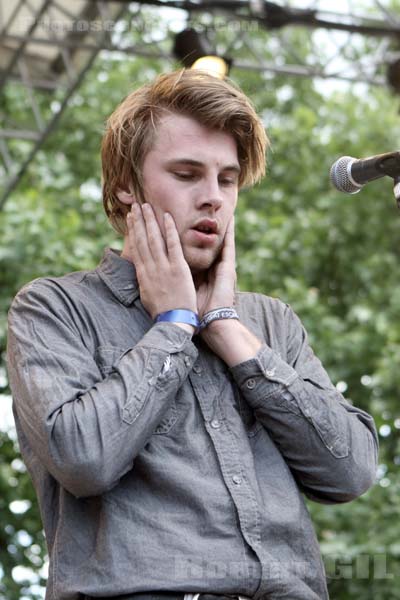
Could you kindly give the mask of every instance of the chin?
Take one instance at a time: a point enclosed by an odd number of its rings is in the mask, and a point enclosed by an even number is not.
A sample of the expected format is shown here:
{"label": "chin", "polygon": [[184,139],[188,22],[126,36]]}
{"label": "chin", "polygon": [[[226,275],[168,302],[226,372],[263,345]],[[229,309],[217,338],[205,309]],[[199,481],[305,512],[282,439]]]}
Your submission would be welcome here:
{"label": "chin", "polygon": [[182,248],[184,256],[193,274],[203,272],[209,270],[220,255],[223,244],[223,240],[219,240],[217,244],[212,247],[196,246],[195,245],[182,243],[181,239]]}
{"label": "chin", "polygon": [[211,254],[207,252],[203,252],[203,256],[199,256],[199,250],[184,256],[189,266],[192,273],[196,273],[203,272],[209,270],[215,261],[216,257],[215,251]]}
{"label": "chin", "polygon": [[188,262],[188,264],[193,275],[194,274],[198,274],[202,272],[208,271],[211,267],[214,261],[197,261],[193,262]]}

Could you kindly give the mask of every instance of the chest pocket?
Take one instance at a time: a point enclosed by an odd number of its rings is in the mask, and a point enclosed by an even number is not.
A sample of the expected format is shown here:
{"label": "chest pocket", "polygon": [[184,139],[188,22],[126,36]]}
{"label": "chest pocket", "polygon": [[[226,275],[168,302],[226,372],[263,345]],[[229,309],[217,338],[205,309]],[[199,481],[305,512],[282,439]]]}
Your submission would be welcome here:
{"label": "chest pocket", "polygon": [[[100,346],[96,349],[95,360],[104,379],[108,377],[115,369],[115,366],[121,358],[130,348],[122,348],[114,346]],[[178,419],[178,412],[176,399],[174,398],[170,403],[169,408],[154,431],[154,434],[167,434],[175,424]],[[160,385],[160,381],[157,381],[157,385]]]}

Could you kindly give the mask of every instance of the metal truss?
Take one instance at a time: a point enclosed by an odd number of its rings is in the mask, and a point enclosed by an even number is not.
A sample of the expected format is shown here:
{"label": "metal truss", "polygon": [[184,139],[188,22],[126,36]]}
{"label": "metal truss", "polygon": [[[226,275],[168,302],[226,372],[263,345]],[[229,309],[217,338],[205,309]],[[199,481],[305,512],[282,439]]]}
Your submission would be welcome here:
{"label": "metal truss", "polygon": [[[127,56],[140,56],[173,61],[172,50],[174,35],[186,27],[193,27],[204,34],[217,53],[232,60],[232,77],[236,69],[257,72],[265,78],[276,75],[308,77],[322,81],[330,79],[372,85],[387,85],[387,66],[400,59],[400,15],[378,0],[362,3],[362,9],[357,9],[356,0],[337,0],[338,12],[327,9],[333,2],[318,0],[301,7],[301,0],[277,4],[263,0],[150,0],[135,2],[118,0],[0,0],[0,208],[15,188],[44,141],[55,128],[71,97],[78,88],[101,50],[122,53]],[[301,53],[293,29],[300,30],[307,43],[307,53]],[[45,94],[47,108],[43,109],[43,94]]]}
{"label": "metal truss", "polygon": [[[0,11],[0,208],[15,188],[44,141],[55,128],[71,97],[79,87],[100,51],[109,44],[116,24],[128,10],[127,3],[83,0],[13,0],[1,0]],[[47,110],[43,111],[43,103],[38,99],[47,93]]]}

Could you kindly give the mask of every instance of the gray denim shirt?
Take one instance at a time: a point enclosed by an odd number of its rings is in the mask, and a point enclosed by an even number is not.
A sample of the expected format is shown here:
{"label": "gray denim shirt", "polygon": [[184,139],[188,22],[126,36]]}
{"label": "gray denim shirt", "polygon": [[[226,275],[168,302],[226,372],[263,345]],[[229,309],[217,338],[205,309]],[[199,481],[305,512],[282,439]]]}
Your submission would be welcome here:
{"label": "gray denim shirt", "polygon": [[240,319],[264,344],[254,358],[229,369],[200,339],[171,323],[153,323],[141,303],[134,265],[109,248],[96,270],[76,272],[57,278],[40,278],[25,286],[14,299],[9,315],[8,364],[16,425],[21,451],[37,492],[48,545],[50,564],[46,600],[76,600],[84,594],[97,597],[153,590],[239,594],[260,599],[318,600],[328,598],[323,566],[316,538],[302,494],[323,503],[346,502],[362,494],[374,482],[377,456],[377,437],[371,416],[344,401],[308,345],[305,331],[295,313],[281,301],[255,293],[237,292],[235,303]]}

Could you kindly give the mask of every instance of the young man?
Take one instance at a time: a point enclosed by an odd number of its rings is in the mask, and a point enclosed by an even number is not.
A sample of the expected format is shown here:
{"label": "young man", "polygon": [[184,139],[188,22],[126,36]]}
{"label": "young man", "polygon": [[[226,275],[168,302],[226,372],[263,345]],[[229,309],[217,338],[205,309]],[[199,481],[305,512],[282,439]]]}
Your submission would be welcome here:
{"label": "young man", "polygon": [[124,237],[123,253],[108,248],[97,270],[39,279],[25,286],[15,298],[9,316],[8,364],[20,447],[37,491],[51,560],[46,600],[76,600],[84,598],[120,598],[140,600],[184,600],[200,593],[200,600],[236,597],[301,600],[328,598],[322,561],[302,494],[322,503],[346,502],[362,494],[374,482],[378,443],[371,416],[344,401],[308,345],[304,329],[291,309],[280,301],[255,293],[236,292],[234,214],[239,188],[257,181],[263,175],[267,140],[260,121],[247,97],[235,85],[198,72],[183,71],[163,75],[128,96],[112,115],[102,144],[104,204],[112,224]]}

